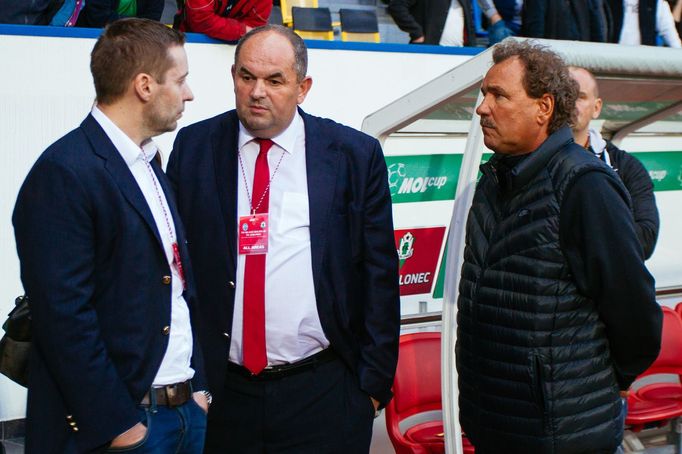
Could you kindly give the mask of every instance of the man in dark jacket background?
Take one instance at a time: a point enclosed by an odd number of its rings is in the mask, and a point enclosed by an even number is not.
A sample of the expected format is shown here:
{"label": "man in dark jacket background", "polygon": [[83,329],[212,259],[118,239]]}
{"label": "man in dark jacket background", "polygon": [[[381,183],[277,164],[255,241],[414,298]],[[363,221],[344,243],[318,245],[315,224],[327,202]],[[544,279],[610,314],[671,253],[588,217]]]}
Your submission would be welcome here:
{"label": "man in dark jacket background", "polygon": [[602,0],[525,0],[522,29],[522,36],[538,38],[598,42],[605,42],[607,38],[607,27]]}
{"label": "man in dark jacket background", "polygon": [[603,139],[601,135],[597,130],[590,128],[590,121],[599,117],[602,106],[602,100],[599,96],[597,81],[589,71],[583,68],[575,67],[569,67],[570,74],[579,83],[579,95],[576,104],[576,120],[572,127],[574,138],[577,144],[581,145],[612,168],[619,176],[630,194],[637,235],[642,247],[645,259],[649,259],[653,253],[659,232],[659,217],[655,199],[653,183],[647,171],[638,159],[617,147],[609,141]]}
{"label": "man in dark jacket background", "polygon": [[[470,2],[465,0],[391,0],[388,11],[400,29],[408,33],[410,37],[410,43],[419,44],[475,46],[475,32]],[[458,11],[461,11],[463,22],[463,28],[451,29],[449,25],[460,23],[455,17],[459,15]]]}
{"label": "man in dark jacket background", "polygon": [[77,26],[81,27],[100,28],[105,26],[110,23],[123,17],[136,17],[160,21],[164,7],[164,0],[87,0],[83,9],[78,18]]}
{"label": "man in dark jacket background", "polygon": [[621,443],[625,411],[620,392],[626,391],[635,378],[653,362],[659,352],[662,316],[655,298],[654,280],[645,267],[630,208],[627,191],[614,171],[574,143],[570,126],[579,89],[559,56],[536,43],[507,40],[494,48],[493,65],[482,82],[483,102],[478,107],[485,145],[496,153],[483,167],[469,215],[458,303],[457,361],[462,428],[480,453],[551,453],[614,452]]}

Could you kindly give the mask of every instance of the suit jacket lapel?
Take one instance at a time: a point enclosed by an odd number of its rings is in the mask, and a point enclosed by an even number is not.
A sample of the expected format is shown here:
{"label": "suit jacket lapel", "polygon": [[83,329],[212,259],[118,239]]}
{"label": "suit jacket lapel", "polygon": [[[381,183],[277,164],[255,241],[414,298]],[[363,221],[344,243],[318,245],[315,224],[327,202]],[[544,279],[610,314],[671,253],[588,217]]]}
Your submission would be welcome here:
{"label": "suit jacket lapel", "polygon": [[334,196],[340,155],[333,140],[326,134],[323,122],[314,117],[308,115],[299,109],[304,121],[306,144],[306,164],[310,222],[310,231],[314,287],[317,289],[323,260],[328,231],[327,227]]}
{"label": "suit jacket lapel", "polygon": [[238,168],[238,140],[239,122],[235,111],[231,111],[225,118],[216,135],[211,140],[213,149],[215,178],[218,196],[224,222],[230,257],[230,263],[236,264],[237,242],[237,236],[236,232],[237,220]]}
{"label": "suit jacket lapel", "polygon": [[94,152],[105,160],[105,169],[109,172],[121,191],[123,195],[144,220],[155,237],[159,245],[163,249],[161,239],[151,212],[147,203],[136,181],[122,157],[104,131],[92,116],[88,115],[81,125],[81,128],[88,138],[93,148]]}

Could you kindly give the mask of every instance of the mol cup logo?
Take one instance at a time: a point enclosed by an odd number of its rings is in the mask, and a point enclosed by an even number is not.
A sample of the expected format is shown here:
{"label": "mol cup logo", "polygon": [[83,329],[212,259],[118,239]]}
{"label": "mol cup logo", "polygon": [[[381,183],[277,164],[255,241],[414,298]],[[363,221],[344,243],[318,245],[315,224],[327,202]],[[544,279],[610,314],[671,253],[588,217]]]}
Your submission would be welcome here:
{"label": "mol cup logo", "polygon": [[426,177],[408,177],[406,167],[404,163],[396,163],[391,165],[388,169],[389,187],[391,191],[391,195],[411,193],[424,193],[430,188],[441,189],[448,181],[448,176]]}
{"label": "mol cup logo", "polygon": [[461,155],[450,155],[440,154],[432,155],[395,156],[386,158],[388,170],[388,181],[393,203],[429,201],[440,200],[453,200],[459,168],[461,161]]}
{"label": "mol cup logo", "polygon": [[429,228],[418,228],[398,230],[394,231],[394,237],[400,265],[399,279],[401,295],[408,295],[430,293],[435,277],[435,272],[445,232],[445,227],[433,227]]}
{"label": "mol cup logo", "polygon": [[630,154],[641,162],[647,171],[654,185],[654,191],[658,192],[665,191],[678,191],[682,189],[682,151],[669,151],[657,152],[635,152]]}

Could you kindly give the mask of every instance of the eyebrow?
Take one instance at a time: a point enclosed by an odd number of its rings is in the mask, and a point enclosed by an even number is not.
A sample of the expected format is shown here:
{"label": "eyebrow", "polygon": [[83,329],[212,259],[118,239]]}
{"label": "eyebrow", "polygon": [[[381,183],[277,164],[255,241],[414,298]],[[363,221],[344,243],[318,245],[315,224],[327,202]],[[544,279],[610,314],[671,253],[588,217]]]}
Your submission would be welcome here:
{"label": "eyebrow", "polygon": [[481,92],[485,95],[488,92],[493,92],[491,93],[498,94],[507,95],[508,93],[501,86],[497,85],[489,85],[485,88],[482,84],[481,88]]}
{"label": "eyebrow", "polygon": [[[278,72],[273,73],[265,77],[267,79],[279,78],[286,79],[286,77],[282,72],[278,71]],[[244,66],[240,66],[238,72],[241,74],[245,74],[253,77],[257,77],[245,67]]]}

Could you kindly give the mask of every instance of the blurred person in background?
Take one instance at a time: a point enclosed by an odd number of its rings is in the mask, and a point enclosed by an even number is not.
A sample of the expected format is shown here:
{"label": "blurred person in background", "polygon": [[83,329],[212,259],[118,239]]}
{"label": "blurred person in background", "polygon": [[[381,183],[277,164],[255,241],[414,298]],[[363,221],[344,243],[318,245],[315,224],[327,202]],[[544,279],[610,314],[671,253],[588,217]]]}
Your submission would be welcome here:
{"label": "blurred person in background", "polygon": [[469,0],[391,0],[388,7],[388,11],[400,29],[408,33],[412,44],[428,44],[448,46],[474,46],[476,38],[471,7]]}
{"label": "blurred person in background", "polygon": [[522,31],[523,36],[537,38],[582,41],[605,42],[607,37],[606,21],[601,3],[602,0],[525,0]]}
{"label": "blurred person in background", "polygon": [[593,74],[584,68],[576,67],[569,67],[570,74],[579,84],[579,94],[576,103],[576,119],[572,127],[575,142],[582,146],[608,165],[618,174],[630,195],[637,236],[642,247],[645,259],[649,259],[654,251],[658,235],[660,222],[655,200],[653,183],[647,171],[638,159],[617,147],[612,143],[602,138],[601,134],[595,129],[590,127],[590,121],[599,118],[602,107],[602,100],[599,96],[598,84]]}
{"label": "blurred person in background", "polygon": [[490,24],[488,28],[489,45],[491,46],[510,36],[517,36],[521,33],[523,6],[524,0],[477,0],[480,8],[482,12],[488,20]]}
{"label": "blurred person in background", "polygon": [[235,42],[253,28],[267,24],[273,5],[272,0],[184,0],[184,4],[179,9],[174,21],[174,27],[187,32],[203,33],[213,38],[231,42]]}
{"label": "blurred person in background", "polygon": [[657,45],[657,38],[659,35],[667,46],[679,49],[682,45],[669,4],[663,0],[605,0],[612,25],[608,38],[610,42],[628,45]]}
{"label": "blurred person in background", "polygon": [[77,26],[81,27],[100,28],[120,18],[127,17],[133,17],[144,18],[159,21],[162,15],[164,7],[164,0],[86,0],[85,5],[78,18]]}

